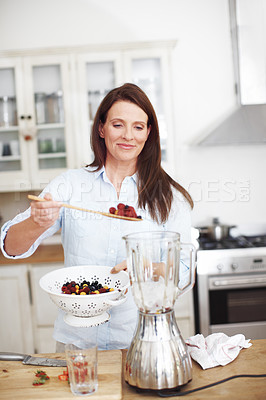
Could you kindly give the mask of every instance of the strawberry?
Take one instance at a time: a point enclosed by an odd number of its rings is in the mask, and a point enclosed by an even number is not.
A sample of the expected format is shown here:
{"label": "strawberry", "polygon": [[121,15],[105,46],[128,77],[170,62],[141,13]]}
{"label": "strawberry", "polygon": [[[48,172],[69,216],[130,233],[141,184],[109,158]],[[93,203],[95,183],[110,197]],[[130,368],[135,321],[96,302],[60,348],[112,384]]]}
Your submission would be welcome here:
{"label": "strawberry", "polygon": [[35,376],[39,379],[35,379],[32,384],[34,386],[39,386],[44,384],[46,380],[49,380],[50,379],[48,375],[47,375],[45,371],[41,370],[37,370],[37,373],[36,371]]}
{"label": "strawberry", "polygon": [[32,384],[34,386],[39,386],[44,384],[45,382],[46,381],[42,381],[37,379],[38,380],[34,380]]}
{"label": "strawberry", "polygon": [[49,379],[49,378],[46,373],[45,371],[41,370],[37,370],[37,372],[35,374],[36,377],[44,377],[45,379]]}
{"label": "strawberry", "polygon": [[110,207],[109,212],[109,213],[114,214],[115,214],[116,209],[114,208],[116,207]]}
{"label": "strawberry", "polygon": [[123,203],[119,203],[117,206],[117,209],[120,210],[124,210],[125,206]]}

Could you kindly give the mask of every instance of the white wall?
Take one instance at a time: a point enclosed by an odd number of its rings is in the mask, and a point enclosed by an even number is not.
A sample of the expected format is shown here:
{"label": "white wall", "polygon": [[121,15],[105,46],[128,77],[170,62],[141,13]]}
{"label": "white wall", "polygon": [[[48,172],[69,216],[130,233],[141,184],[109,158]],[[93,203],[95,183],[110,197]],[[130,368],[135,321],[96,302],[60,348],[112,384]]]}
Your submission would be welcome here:
{"label": "white wall", "polygon": [[266,146],[219,147],[205,148],[189,146],[235,105],[233,89],[233,73],[227,0],[42,0],[0,0],[0,50],[66,46],[96,43],[176,39],[178,44],[174,54],[173,79],[173,94],[176,141],[176,176],[185,187],[189,188],[195,200],[193,219],[194,225],[208,223],[213,216],[219,216],[224,223],[257,222],[265,221],[266,190],[263,181],[266,164]]}

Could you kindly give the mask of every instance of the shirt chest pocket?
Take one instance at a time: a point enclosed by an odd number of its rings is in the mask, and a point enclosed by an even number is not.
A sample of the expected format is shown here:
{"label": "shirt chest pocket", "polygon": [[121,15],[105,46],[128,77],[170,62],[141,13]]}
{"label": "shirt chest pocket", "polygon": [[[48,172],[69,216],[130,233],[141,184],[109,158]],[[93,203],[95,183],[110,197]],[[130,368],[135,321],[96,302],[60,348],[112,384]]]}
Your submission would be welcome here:
{"label": "shirt chest pocket", "polygon": [[68,242],[69,250],[71,253],[79,257],[86,258],[88,262],[93,263],[101,257],[105,251],[106,245],[106,240],[108,228],[108,221],[103,224],[103,216],[96,214],[84,213],[80,212],[72,215],[70,220],[68,229],[70,233]]}

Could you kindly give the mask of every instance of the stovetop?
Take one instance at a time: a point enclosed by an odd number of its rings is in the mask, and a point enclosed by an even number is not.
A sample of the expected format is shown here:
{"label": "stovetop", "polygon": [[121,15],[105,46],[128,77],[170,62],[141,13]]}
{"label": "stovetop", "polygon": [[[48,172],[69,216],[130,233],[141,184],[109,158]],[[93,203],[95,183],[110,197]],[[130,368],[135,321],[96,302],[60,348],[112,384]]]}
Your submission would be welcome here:
{"label": "stovetop", "polygon": [[266,247],[266,235],[246,236],[230,237],[230,236],[220,241],[213,241],[206,236],[202,235],[198,238],[199,246],[199,250],[212,250],[233,249],[256,248]]}

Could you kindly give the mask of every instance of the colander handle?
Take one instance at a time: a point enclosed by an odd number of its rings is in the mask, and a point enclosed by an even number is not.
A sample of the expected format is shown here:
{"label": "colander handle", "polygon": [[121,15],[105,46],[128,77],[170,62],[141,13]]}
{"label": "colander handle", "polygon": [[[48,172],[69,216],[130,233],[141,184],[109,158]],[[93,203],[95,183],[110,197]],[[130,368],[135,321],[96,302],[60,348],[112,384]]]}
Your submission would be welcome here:
{"label": "colander handle", "polygon": [[129,288],[130,284],[130,282],[129,282],[124,286],[119,289],[124,295],[124,291]]}
{"label": "colander handle", "polygon": [[115,306],[117,306],[124,303],[126,301],[126,297],[125,295],[121,295],[123,296],[119,299],[115,300],[106,299],[105,302],[110,305]]}

